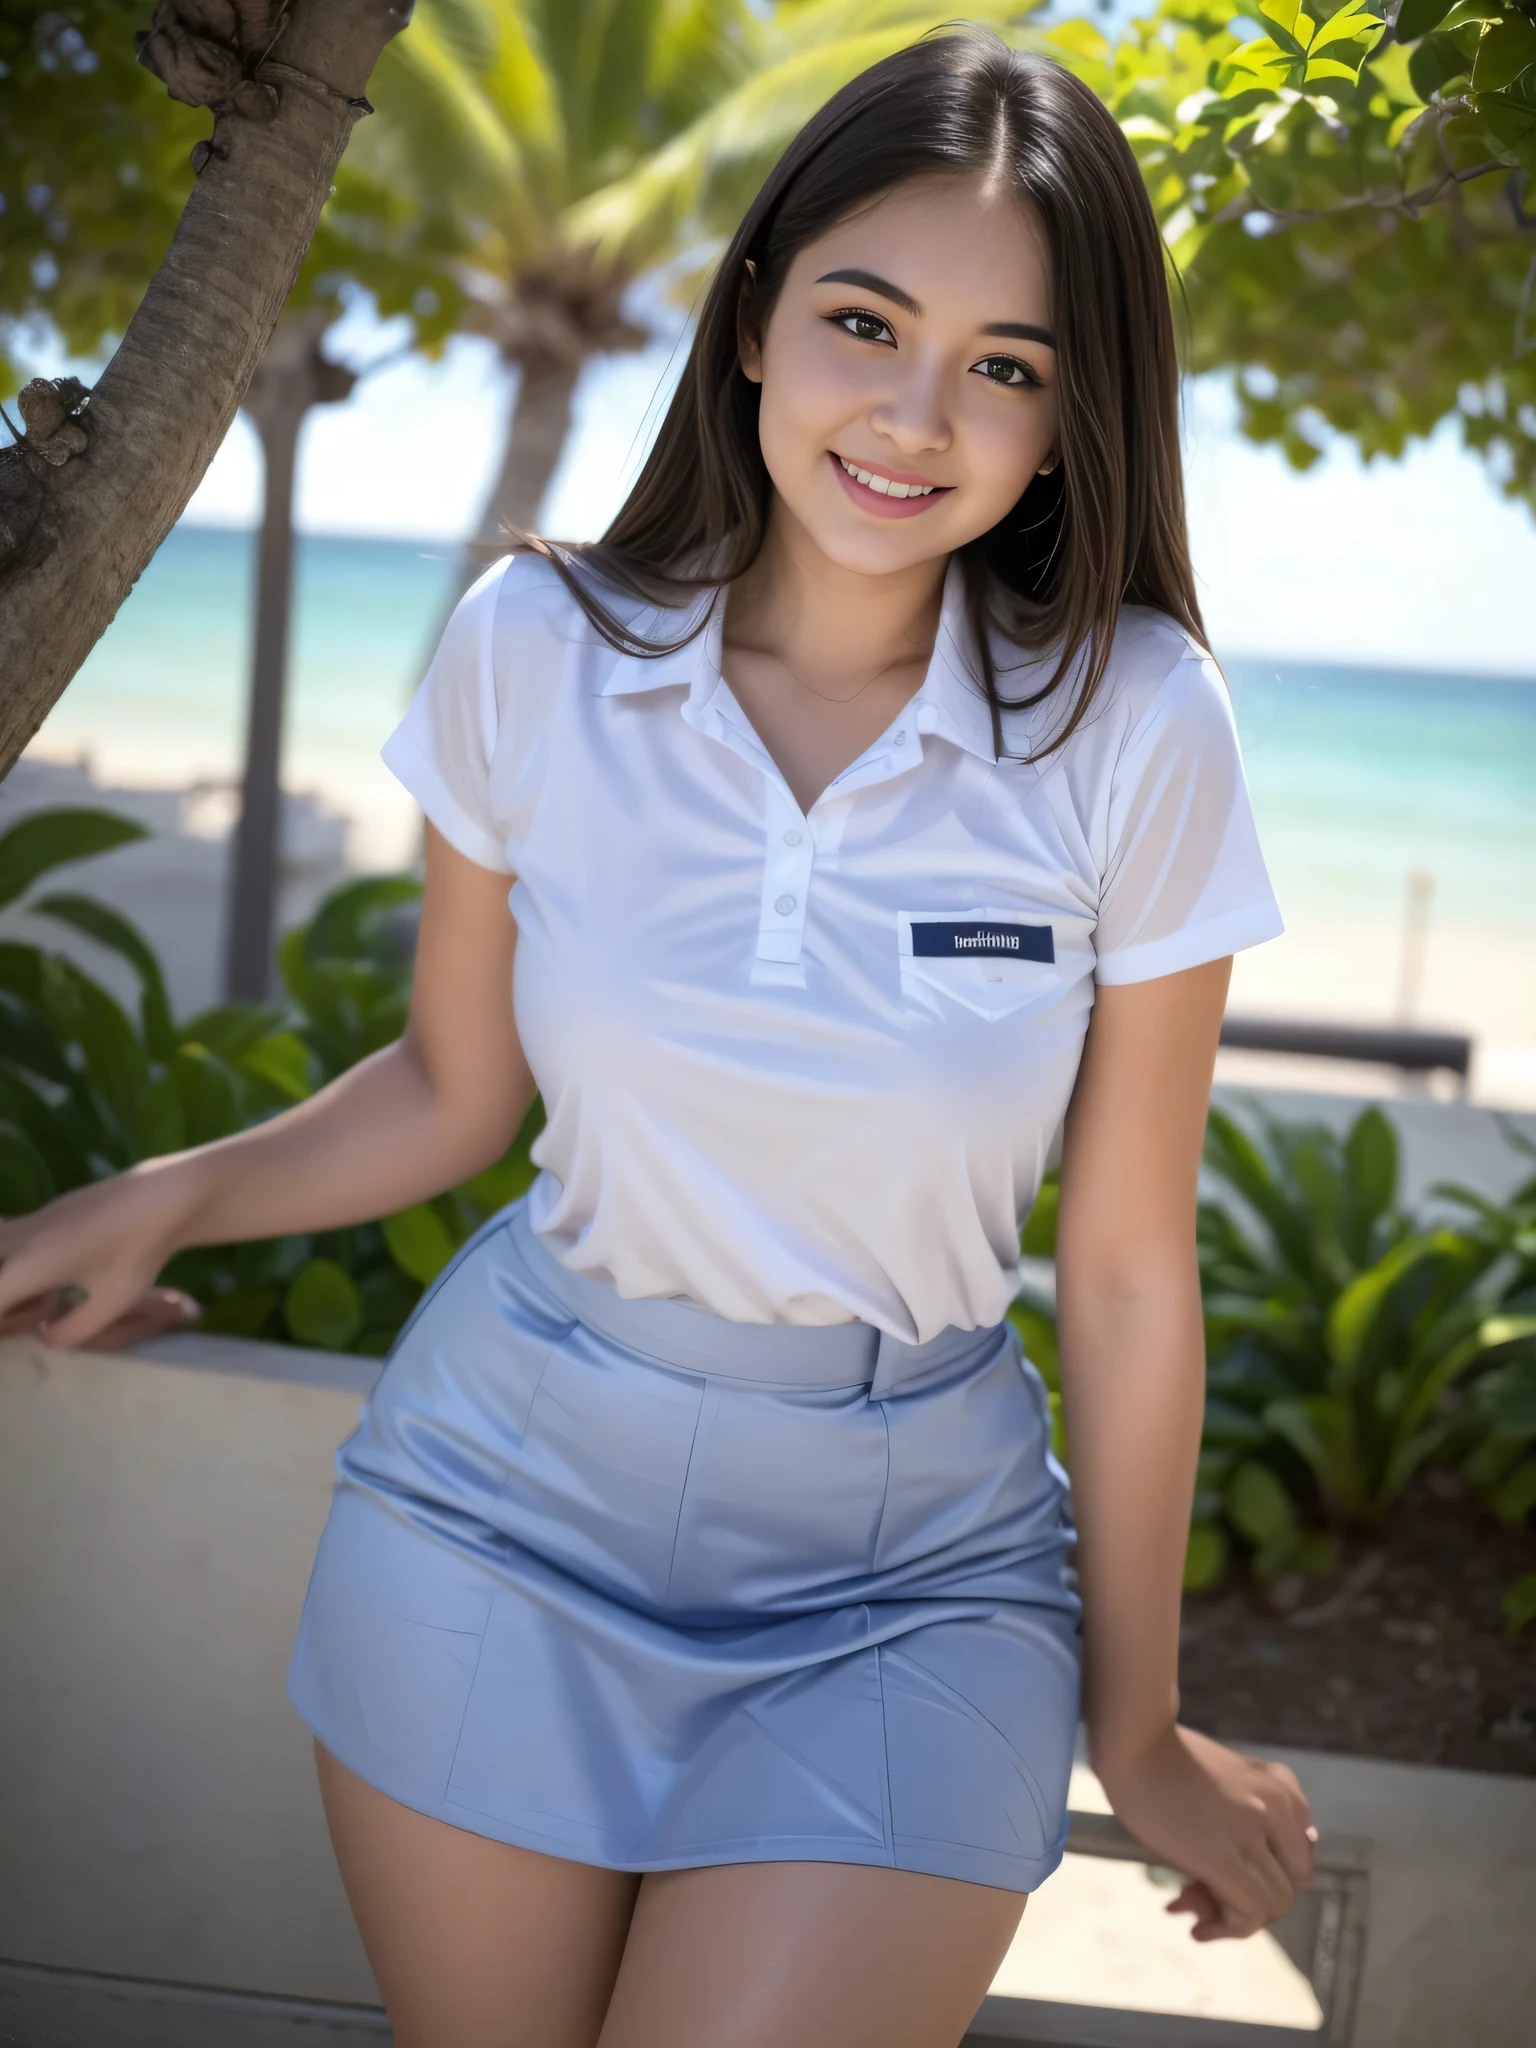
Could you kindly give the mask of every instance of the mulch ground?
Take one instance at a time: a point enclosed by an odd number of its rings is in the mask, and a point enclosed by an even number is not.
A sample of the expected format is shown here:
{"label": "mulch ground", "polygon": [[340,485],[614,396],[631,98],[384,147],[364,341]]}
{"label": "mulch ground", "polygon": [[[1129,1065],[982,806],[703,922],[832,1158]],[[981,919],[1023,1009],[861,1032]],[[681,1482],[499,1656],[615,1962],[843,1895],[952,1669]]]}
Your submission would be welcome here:
{"label": "mulch ground", "polygon": [[1504,1632],[1499,1598],[1510,1583],[1536,1567],[1536,1534],[1502,1530],[1447,1471],[1425,1473],[1398,1507],[1385,1540],[1347,1540],[1329,1578],[1283,1579],[1265,1588],[1246,1578],[1207,1594],[1186,1596],[1181,1655],[1182,1715],[1189,1724],[1222,1739],[1260,1746],[1273,1743],[1436,1765],[1536,1776],[1536,1626],[1515,1637]]}

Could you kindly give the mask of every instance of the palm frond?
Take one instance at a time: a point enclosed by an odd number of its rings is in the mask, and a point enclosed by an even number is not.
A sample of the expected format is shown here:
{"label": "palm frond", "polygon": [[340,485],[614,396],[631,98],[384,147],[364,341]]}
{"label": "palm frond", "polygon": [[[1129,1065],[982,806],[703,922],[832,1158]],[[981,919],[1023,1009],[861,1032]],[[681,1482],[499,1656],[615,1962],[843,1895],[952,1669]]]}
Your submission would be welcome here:
{"label": "palm frond", "polygon": [[[568,210],[562,226],[573,241],[594,244],[603,258],[638,270],[690,239],[700,240],[729,230],[788,141],[832,94],[861,71],[930,30],[954,21],[953,14],[922,0],[808,0],[804,6],[779,8],[764,30],[758,68],[663,147]],[[973,0],[968,17],[1004,28],[1014,27],[1033,9],[1017,0]]]}

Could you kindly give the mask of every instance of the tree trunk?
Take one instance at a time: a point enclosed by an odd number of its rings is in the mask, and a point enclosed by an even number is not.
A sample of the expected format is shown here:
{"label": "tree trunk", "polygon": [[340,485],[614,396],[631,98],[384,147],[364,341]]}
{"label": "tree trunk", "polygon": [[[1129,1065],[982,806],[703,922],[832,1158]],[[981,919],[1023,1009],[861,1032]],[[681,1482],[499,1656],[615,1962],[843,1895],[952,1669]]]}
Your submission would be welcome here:
{"label": "tree trunk", "polygon": [[486,498],[474,539],[463,547],[428,647],[423,652],[423,669],[431,660],[452,611],[462,594],[507,547],[507,528],[534,532],[541,505],[562,453],[572,419],[574,393],[584,364],[544,362],[521,370],[518,391],[509,422],[500,471]]}
{"label": "tree trunk", "polygon": [[292,613],[293,517],[297,446],[306,416],[313,405],[345,399],[355,380],[351,372],[321,356],[319,343],[328,317],[322,308],[309,308],[283,317],[246,395],[245,407],[261,437],[264,459],[264,506],[258,538],[255,619],[240,819],[233,840],[226,928],[226,994],[231,1001],[264,999],[270,978],[281,853],[281,752]]}
{"label": "tree trunk", "polygon": [[0,452],[0,775],[9,769],[106,627],[187,501],[220,443],[271,336],[310,241],[379,50],[408,19],[409,0],[292,0],[280,39],[253,76],[276,90],[276,115],[266,124],[234,110],[223,111],[169,250],[81,418],[87,446],[55,467],[24,443]]}
{"label": "tree trunk", "polygon": [[[484,506],[475,539],[483,551],[504,538],[504,529],[534,530],[543,501],[565,445],[572,418],[574,393],[581,373],[582,363],[546,362],[524,366],[509,425],[500,472]],[[481,552],[481,567],[490,558]]]}

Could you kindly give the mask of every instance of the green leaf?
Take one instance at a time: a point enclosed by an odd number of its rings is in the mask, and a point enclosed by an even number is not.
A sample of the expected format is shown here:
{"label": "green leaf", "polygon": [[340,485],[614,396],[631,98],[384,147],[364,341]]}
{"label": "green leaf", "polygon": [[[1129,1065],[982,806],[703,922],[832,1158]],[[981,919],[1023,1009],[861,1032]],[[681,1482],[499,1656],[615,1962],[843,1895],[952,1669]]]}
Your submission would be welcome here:
{"label": "green leaf", "polygon": [[1333,1303],[1327,1319],[1327,1337],[1330,1354],[1346,1382],[1359,1369],[1367,1347],[1388,1308],[1394,1290],[1408,1273],[1428,1259],[1454,1251],[1458,1242],[1450,1232],[1435,1232],[1406,1238],[1341,1291]]}
{"label": "green leaf", "polygon": [[1008,1319],[1019,1332],[1026,1357],[1039,1373],[1049,1389],[1058,1389],[1060,1384],[1057,1330],[1054,1314],[1048,1305],[1023,1294],[1011,1304],[1007,1313]]}
{"label": "green leaf", "polygon": [[1208,1396],[1205,1404],[1202,1443],[1215,1447],[1231,1447],[1252,1448],[1262,1441],[1266,1433],[1263,1421],[1249,1410],[1218,1396]]}
{"label": "green leaf", "polygon": [[203,1145],[237,1132],[244,1123],[242,1093],[238,1077],[227,1064],[202,1045],[191,1044],[178,1047],[167,1071],[181,1099],[187,1145]]}
{"label": "green leaf", "polygon": [[1026,1220],[1021,1235],[1021,1254],[1026,1257],[1051,1258],[1055,1256],[1060,1191],[1058,1176],[1052,1175],[1044,1181]]}
{"label": "green leaf", "polygon": [[306,960],[313,965],[326,960],[374,959],[380,943],[378,924],[389,911],[421,901],[421,883],[409,875],[363,876],[340,886],[325,899],[308,926],[304,928],[303,948]]}
{"label": "green leaf", "polygon": [[1536,1458],[1527,1458],[1489,1495],[1489,1505],[1500,1522],[1511,1529],[1522,1526],[1536,1505]]}
{"label": "green leaf", "polygon": [[236,1064],[262,1039],[280,1028],[288,1014],[282,1005],[236,1003],[215,1006],[198,1013],[184,1022],[179,1032],[180,1042],[201,1044],[231,1064]]}
{"label": "green leaf", "polygon": [[1347,1403],[1333,1396],[1317,1395],[1300,1398],[1284,1398],[1267,1404],[1263,1418],[1273,1433],[1289,1444],[1311,1469],[1329,1510],[1346,1512],[1357,1506],[1360,1489],[1352,1418]]}
{"label": "green leaf", "polygon": [[1451,0],[1403,0],[1396,22],[1395,33],[1398,43],[1414,43],[1438,26],[1450,10]]}
{"label": "green leaf", "polygon": [[1334,79],[1341,79],[1353,84],[1358,79],[1360,59],[1356,59],[1353,63],[1333,57],[1308,59],[1305,72],[1305,83],[1311,85]]}
{"label": "green leaf", "polygon": [[52,1023],[6,993],[0,993],[0,1065],[13,1069],[19,1069],[60,1085],[69,1085],[73,1071],[66,1060],[60,1038]]}
{"label": "green leaf", "polygon": [[1105,62],[1110,54],[1110,46],[1101,31],[1085,19],[1074,17],[1063,22],[1048,32],[1045,39],[1047,43],[1083,60],[1091,62]]}
{"label": "green leaf", "polygon": [[83,1184],[94,1177],[91,1163],[69,1128],[68,1114],[61,1114],[59,1106],[50,1102],[22,1075],[7,1067],[4,1055],[0,1053],[0,1116],[26,1135],[44,1162],[57,1192]]}
{"label": "green leaf", "polygon": [[1536,66],[1520,75],[1509,87],[1500,92],[1478,94],[1477,110],[1485,127],[1500,149],[1516,156],[1527,172],[1536,172]]}
{"label": "green leaf", "polygon": [[1397,1141],[1391,1123],[1374,1104],[1357,1117],[1344,1142],[1346,1208],[1352,1249],[1357,1261],[1365,1262],[1370,1231],[1379,1218],[1389,1210],[1395,1198],[1399,1169]]}
{"label": "green leaf", "polygon": [[300,1271],[284,1295],[284,1315],[291,1334],[300,1344],[336,1351],[346,1351],[361,1328],[362,1314],[357,1288],[342,1267],[328,1258],[312,1258]]}
{"label": "green leaf", "polygon": [[314,1092],[310,1053],[303,1040],[295,1031],[271,1033],[240,1054],[236,1063],[240,1071],[263,1082],[290,1103],[305,1100]]}
{"label": "green leaf", "polygon": [[1471,76],[1475,91],[1495,91],[1510,86],[1527,68],[1536,63],[1536,23],[1517,14],[1489,26],[1480,39]]}
{"label": "green leaf", "polygon": [[1188,1537],[1182,1584],[1186,1592],[1206,1591],[1220,1580],[1224,1572],[1227,1559],[1227,1547],[1225,1535],[1219,1524],[1212,1521],[1192,1522]]}
{"label": "green leaf", "polygon": [[204,1303],[203,1328],[210,1332],[253,1339],[263,1334],[280,1299],[276,1290],[269,1288],[234,1288]]}
{"label": "green leaf", "polygon": [[142,1045],[126,1014],[106,990],[62,956],[46,956],[43,980],[44,1010],[58,1029],[78,1047],[87,1078],[126,1136],[135,1136],[148,1084],[148,1065]]}
{"label": "green leaf", "polygon": [[1410,81],[1422,100],[1428,101],[1449,82],[1467,72],[1467,60],[1459,46],[1450,36],[1437,31],[1420,42],[1412,52],[1409,62]]}
{"label": "green leaf", "polygon": [[1305,1241],[1296,1216],[1271,1167],[1250,1137],[1225,1112],[1214,1108],[1209,1112],[1204,1154],[1205,1167],[1232,1188],[1268,1226],[1280,1250],[1293,1261],[1306,1256]]}
{"label": "green leaf", "polygon": [[1228,1483],[1224,1499],[1225,1511],[1233,1526],[1255,1546],[1271,1546],[1294,1535],[1296,1527],[1295,1508],[1282,1482],[1268,1466],[1251,1458],[1240,1465]]}
{"label": "green leaf", "polygon": [[11,1218],[31,1213],[53,1197],[57,1190],[45,1159],[25,1132],[4,1123],[0,1128],[0,1217]]}
{"label": "green leaf", "polygon": [[1506,1631],[1511,1634],[1519,1633],[1536,1621],[1536,1572],[1530,1572],[1514,1582],[1505,1592],[1501,1601],[1501,1610],[1504,1616]]}
{"label": "green leaf", "polygon": [[45,916],[79,930],[98,944],[127,960],[139,978],[141,993],[141,1021],[147,1050],[156,1060],[168,1057],[176,1039],[163,977],[158,960],[142,934],[129,920],[96,899],[70,894],[48,895],[29,907],[33,914]]}
{"label": "green leaf", "polygon": [[1258,14],[1268,27],[1273,41],[1288,54],[1299,57],[1305,54],[1315,25],[1311,17],[1304,12],[1297,0],[1259,0]]}
{"label": "green leaf", "polygon": [[38,812],[19,821],[0,836],[0,908],[19,898],[41,875],[61,865],[103,854],[148,836],[143,825],[100,809],[59,808]]}
{"label": "green leaf", "polygon": [[456,1248],[441,1218],[429,1203],[423,1203],[383,1219],[382,1228],[392,1258],[405,1273],[423,1285],[429,1284],[449,1261]]}

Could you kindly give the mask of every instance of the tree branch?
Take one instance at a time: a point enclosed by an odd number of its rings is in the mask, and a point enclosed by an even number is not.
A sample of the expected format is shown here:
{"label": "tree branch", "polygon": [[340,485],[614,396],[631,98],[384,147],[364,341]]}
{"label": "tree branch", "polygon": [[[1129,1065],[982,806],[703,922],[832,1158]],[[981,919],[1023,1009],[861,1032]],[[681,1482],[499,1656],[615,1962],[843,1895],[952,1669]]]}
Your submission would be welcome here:
{"label": "tree branch", "polygon": [[1332,219],[1343,214],[1364,209],[1406,213],[1415,219],[1449,189],[1510,168],[1505,161],[1491,160],[1464,170],[1446,172],[1443,176],[1413,193],[1355,194],[1329,207],[1312,210],[1279,211],[1264,206],[1249,189],[1216,214],[1213,225],[1228,225],[1256,212],[1282,226]]}
{"label": "tree branch", "polygon": [[[54,467],[21,444],[0,450],[0,775],[9,769],[108,624],[190,497],[233,419],[307,251],[352,127],[367,106],[362,93],[381,48],[408,20],[411,0],[290,0],[275,48],[263,37],[228,92],[212,85],[201,95],[217,114],[211,143],[199,146],[200,172],[169,249],[82,415],[85,451]],[[176,29],[174,0],[160,0],[149,41]],[[177,97],[186,85],[187,64],[182,52]],[[160,70],[159,45],[144,55]]]}

